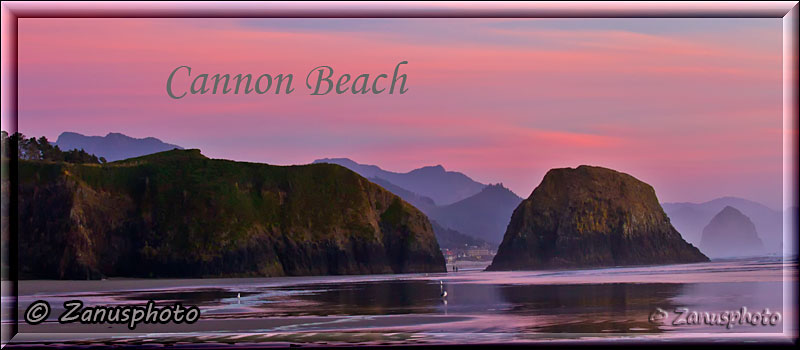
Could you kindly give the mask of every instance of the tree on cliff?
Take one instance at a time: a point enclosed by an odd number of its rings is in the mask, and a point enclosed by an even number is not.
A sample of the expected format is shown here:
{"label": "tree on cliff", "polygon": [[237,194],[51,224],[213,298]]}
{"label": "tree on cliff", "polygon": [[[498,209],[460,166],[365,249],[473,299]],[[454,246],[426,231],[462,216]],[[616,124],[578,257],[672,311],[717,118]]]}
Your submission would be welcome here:
{"label": "tree on cliff", "polygon": [[83,149],[79,150],[62,151],[58,146],[50,143],[45,136],[39,137],[37,140],[35,137],[27,138],[19,132],[9,135],[6,131],[2,131],[2,157],[8,159],[13,149],[17,149],[17,155],[19,159],[32,160],[62,161],[69,163],[105,163],[105,159],[97,157],[84,151]]}

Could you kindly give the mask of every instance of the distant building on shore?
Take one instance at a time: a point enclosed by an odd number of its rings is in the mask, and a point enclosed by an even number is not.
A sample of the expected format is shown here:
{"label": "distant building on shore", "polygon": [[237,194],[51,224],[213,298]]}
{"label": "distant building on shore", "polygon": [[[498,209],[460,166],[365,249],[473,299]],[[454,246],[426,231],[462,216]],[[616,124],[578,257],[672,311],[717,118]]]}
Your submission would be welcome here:
{"label": "distant building on shore", "polygon": [[491,255],[488,249],[480,248],[475,248],[473,249],[468,249],[466,252],[466,256],[471,258],[480,259],[487,257],[490,257]]}
{"label": "distant building on shore", "polygon": [[490,261],[496,253],[496,251],[483,247],[469,246],[462,249],[461,248],[451,249],[440,249],[447,263],[452,264],[458,261]]}
{"label": "distant building on shore", "polygon": [[446,259],[446,263],[451,264],[455,262],[457,257],[457,254],[453,251],[449,249],[442,249],[442,253]]}

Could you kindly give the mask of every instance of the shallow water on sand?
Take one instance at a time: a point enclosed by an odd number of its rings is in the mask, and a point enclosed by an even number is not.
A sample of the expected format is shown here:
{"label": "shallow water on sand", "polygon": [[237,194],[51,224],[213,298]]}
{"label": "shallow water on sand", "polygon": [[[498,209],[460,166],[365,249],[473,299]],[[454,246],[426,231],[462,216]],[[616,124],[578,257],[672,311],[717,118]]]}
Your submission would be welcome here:
{"label": "shallow water on sand", "polygon": [[[403,343],[492,342],[533,341],[547,339],[589,340],[666,339],[738,337],[779,339],[785,327],[797,328],[789,321],[796,316],[790,304],[784,309],[784,283],[795,285],[797,259],[785,262],[775,257],[712,261],[708,263],[560,271],[485,272],[478,270],[461,270],[457,273],[231,279],[182,279],[160,280],[116,279],[100,281],[21,281],[19,304],[19,341],[47,341],[80,343],[89,339],[125,343],[170,342],[277,343],[349,344],[354,343],[386,344]],[[179,302],[185,305],[197,305],[202,311],[201,319],[195,324],[140,324],[134,332],[121,325],[102,325],[60,324],[55,320],[63,311],[63,301],[81,299],[86,306],[131,304],[142,305],[152,299],[160,306]],[[710,324],[672,325],[677,307],[702,314],[741,310],[781,312],[781,319],[774,325],[735,324],[732,328]],[[38,325],[28,325],[22,319],[25,309],[36,300],[47,300],[53,308],[50,319]],[[650,315],[657,307],[670,313],[666,320],[650,321]],[[11,322],[8,302],[4,300],[3,323]],[[439,297],[446,289],[447,299]]]}

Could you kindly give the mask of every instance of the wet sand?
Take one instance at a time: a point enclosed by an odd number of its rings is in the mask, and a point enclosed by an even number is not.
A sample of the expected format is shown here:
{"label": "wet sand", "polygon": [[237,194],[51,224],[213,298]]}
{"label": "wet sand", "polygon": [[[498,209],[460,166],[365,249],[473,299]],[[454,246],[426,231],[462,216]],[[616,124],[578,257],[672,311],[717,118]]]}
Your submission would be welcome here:
{"label": "wet sand", "polygon": [[[796,260],[785,263],[777,259],[762,258],[693,264],[559,271],[484,272],[479,270],[462,270],[458,273],[226,279],[174,279],[166,280],[112,279],[100,281],[20,281],[19,313],[21,318],[27,306],[37,300],[46,300],[53,306],[50,318],[37,326],[20,322],[17,343],[65,342],[79,345],[91,340],[114,343],[145,342],[203,342],[278,344],[285,343],[324,344],[381,344],[526,342],[546,339],[606,341],[698,339],[713,336],[731,339],[781,340],[784,323],[773,326],[726,327],[704,325],[678,326],[650,322],[648,316],[657,307],[670,310],[680,307],[710,312],[748,308],[784,311],[783,318],[796,317],[790,307],[783,308],[783,282],[795,284]],[[87,306],[143,305],[150,299],[163,306],[178,302],[184,305],[197,305],[203,313],[195,324],[139,324],[133,332],[124,325],[59,324],[56,319],[63,311],[63,301],[80,298]],[[442,289],[449,291],[446,300],[440,297]],[[7,318],[8,312],[4,312],[4,323],[14,322]],[[4,299],[3,306],[6,311],[10,304]]]}

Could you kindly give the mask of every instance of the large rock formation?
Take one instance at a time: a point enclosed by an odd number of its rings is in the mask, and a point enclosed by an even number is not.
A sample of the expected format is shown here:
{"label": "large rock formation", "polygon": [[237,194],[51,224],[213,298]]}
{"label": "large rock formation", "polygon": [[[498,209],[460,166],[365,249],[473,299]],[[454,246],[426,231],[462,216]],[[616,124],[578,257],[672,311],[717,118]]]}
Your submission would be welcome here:
{"label": "large rock formation", "polygon": [[209,159],[196,150],[174,150],[102,165],[19,161],[19,245],[20,277],[25,278],[95,278],[105,276],[159,277],[258,276],[439,272],[445,271],[445,264],[430,223],[424,214],[398,197],[344,167],[331,164],[280,166]]}
{"label": "large rock formation", "polygon": [[700,262],[709,260],[697,248],[687,243],[671,225],[668,218],[662,209],[651,186],[629,175],[609,169],[584,165],[574,169],[570,168],[552,169],[547,173],[539,186],[514,211],[503,240],[489,270],[544,269]]}
{"label": "large rock formation", "polygon": [[717,214],[713,217],[707,226],[703,230],[700,245],[700,249],[706,254],[712,257],[725,257],[758,255],[764,252],[763,242],[758,236],[754,223],[746,216],[738,210],[730,206],[726,206]]}

